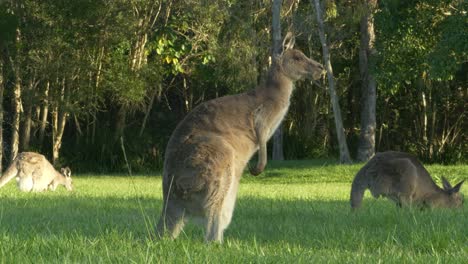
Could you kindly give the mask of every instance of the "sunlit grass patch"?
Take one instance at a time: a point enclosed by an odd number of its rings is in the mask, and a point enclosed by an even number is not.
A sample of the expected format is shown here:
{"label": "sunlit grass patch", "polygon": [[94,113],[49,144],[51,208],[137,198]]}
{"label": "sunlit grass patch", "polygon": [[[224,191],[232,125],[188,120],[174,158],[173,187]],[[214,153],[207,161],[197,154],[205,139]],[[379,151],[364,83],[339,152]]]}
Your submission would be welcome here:
{"label": "sunlit grass patch", "polygon": [[[19,193],[12,182],[0,190],[0,263],[62,263],[66,262],[147,263],[183,263],[187,262],[204,263],[285,263],[315,263],[319,262],[344,263],[362,262],[407,263],[461,263],[468,258],[468,211],[467,206],[459,210],[431,210],[399,209],[390,201],[373,199],[367,192],[361,212],[351,213],[349,207],[350,182],[361,165],[343,166],[329,163],[300,161],[271,164],[264,174],[258,177],[245,176],[242,181],[232,222],[226,233],[223,245],[203,243],[203,230],[190,223],[177,240],[150,240],[162,206],[160,175],[126,177],[83,175],[74,178],[75,191],[70,193],[61,188],[58,192],[36,193]],[[429,171],[436,175],[445,175],[459,179],[467,176],[467,166],[435,166],[428,166]],[[463,186],[461,191],[468,194],[468,187]]]}

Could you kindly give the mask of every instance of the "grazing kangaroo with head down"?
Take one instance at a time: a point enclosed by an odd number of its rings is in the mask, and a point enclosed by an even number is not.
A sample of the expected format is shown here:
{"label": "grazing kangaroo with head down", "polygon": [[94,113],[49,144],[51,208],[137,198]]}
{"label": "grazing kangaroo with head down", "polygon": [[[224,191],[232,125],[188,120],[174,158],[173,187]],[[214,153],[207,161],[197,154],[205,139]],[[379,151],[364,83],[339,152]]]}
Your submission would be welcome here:
{"label": "grazing kangaroo with head down", "polygon": [[355,209],[360,207],[365,190],[369,189],[374,197],[384,196],[394,201],[400,206],[410,206],[414,204],[424,207],[444,207],[448,208],[455,207],[460,207],[463,203],[463,198],[459,191],[464,180],[452,187],[446,179],[442,177],[443,189],[438,187],[420,161],[414,156],[410,154],[401,152],[389,151],[387,152],[377,153],[356,175],[352,184],[351,195],[351,207]]}
{"label": "grazing kangaroo with head down", "polygon": [[293,82],[308,75],[317,80],[323,73],[323,66],[305,56],[301,51],[293,49],[294,39],[289,32],[283,43],[283,53],[275,59],[271,67],[265,84],[245,93],[223,97],[208,101],[198,106],[181,121],[174,131],[168,143],[165,154],[163,178],[163,195],[164,203],[157,230],[160,237],[166,230],[172,238],[177,238],[188,217],[202,220],[205,226],[207,241],[222,241],[224,231],[230,223],[234,207],[240,178],[247,163],[254,153],[259,149],[259,158],[256,166],[249,171],[254,175],[259,175],[264,169],[267,162],[267,141],[272,135],[287,112],[293,90]]}
{"label": "grazing kangaroo with head down", "polygon": [[0,189],[13,178],[16,177],[19,190],[26,192],[32,191],[39,192],[49,189],[54,191],[58,185],[64,185],[69,192],[74,188],[72,187],[71,170],[67,167],[61,169],[61,173],[55,170],[51,163],[41,154],[30,152],[21,152],[15,159],[5,172],[0,179]]}

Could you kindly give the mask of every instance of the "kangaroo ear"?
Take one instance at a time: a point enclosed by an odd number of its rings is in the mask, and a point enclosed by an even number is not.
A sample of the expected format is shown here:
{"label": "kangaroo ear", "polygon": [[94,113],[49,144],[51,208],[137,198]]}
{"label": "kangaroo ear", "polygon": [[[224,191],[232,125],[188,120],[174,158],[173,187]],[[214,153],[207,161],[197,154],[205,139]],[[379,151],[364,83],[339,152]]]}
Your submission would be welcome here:
{"label": "kangaroo ear", "polygon": [[283,41],[283,51],[290,49],[293,49],[295,43],[295,39],[294,35],[290,32],[288,32],[285,37]]}
{"label": "kangaroo ear", "polygon": [[452,188],[451,184],[448,182],[446,178],[442,176],[441,179],[442,179],[443,189],[447,191],[451,190]]}
{"label": "kangaroo ear", "polygon": [[71,171],[69,167],[64,167],[66,168],[61,168],[61,172],[64,176],[69,177],[71,177]]}
{"label": "kangaroo ear", "polygon": [[456,193],[459,192],[461,187],[465,180],[464,180],[460,182],[452,188],[452,193]]}

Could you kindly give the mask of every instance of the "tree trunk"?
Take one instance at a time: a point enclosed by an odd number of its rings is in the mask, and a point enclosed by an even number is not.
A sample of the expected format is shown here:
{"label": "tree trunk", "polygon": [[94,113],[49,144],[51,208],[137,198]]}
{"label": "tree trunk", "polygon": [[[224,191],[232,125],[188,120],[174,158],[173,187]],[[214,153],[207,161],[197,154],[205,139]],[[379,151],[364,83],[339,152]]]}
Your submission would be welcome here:
{"label": "tree trunk", "polygon": [[273,142],[272,159],[275,160],[284,160],[283,147],[283,127],[282,123],[281,123],[278,128],[275,132],[273,136]]}
{"label": "tree trunk", "polygon": [[95,144],[96,134],[97,121],[98,122],[95,112],[92,116],[93,118],[92,129],[91,140],[91,144]]}
{"label": "tree trunk", "polygon": [[27,106],[25,111],[24,114],[24,118],[23,125],[21,131],[20,147],[20,151],[28,151],[30,142],[31,134],[32,112],[32,106]]}
{"label": "tree trunk", "polygon": [[28,151],[29,149],[31,134],[32,117],[33,111],[33,92],[35,85],[35,74],[30,81],[26,91],[26,93],[23,99],[23,108],[25,108],[23,121],[21,129],[20,146],[20,151]]}
{"label": "tree trunk", "polygon": [[4,119],[3,114],[3,102],[4,84],[4,80],[3,61],[3,57],[0,57],[0,174],[3,170],[2,164],[3,158],[3,145],[4,147],[3,140],[3,123]]}
{"label": "tree trunk", "polygon": [[191,89],[192,88],[187,85],[187,80],[185,76],[183,78],[183,92],[185,112],[186,114],[190,112],[192,108],[193,94]]}
{"label": "tree trunk", "polygon": [[52,121],[53,125],[52,134],[52,160],[54,165],[57,165],[58,160],[62,141],[63,134],[65,127],[66,121],[68,114],[64,109],[66,109],[67,99],[65,95],[66,91],[66,86],[65,79],[63,79],[62,82],[61,94],[60,96],[59,103],[54,108],[52,115]]}
{"label": "tree trunk", "polygon": [[368,0],[366,4],[366,14],[361,18],[360,33],[360,51],[359,55],[360,59],[361,89],[361,113],[360,134],[357,155],[357,159],[360,161],[368,161],[375,153],[376,112],[376,82],[374,77],[369,70],[369,59],[375,52],[374,45],[375,39],[373,15],[377,4],[377,0]]}
{"label": "tree trunk", "polygon": [[154,90],[149,103],[147,107],[143,121],[139,132],[139,136],[141,137],[146,126],[147,121],[153,106],[155,98],[157,97],[159,99],[160,98],[162,89],[161,84],[158,84],[156,88]]}
{"label": "tree trunk", "polygon": [[[140,70],[147,62],[146,60],[145,49],[148,39],[148,33],[153,26],[161,10],[162,2],[160,2],[157,8],[154,1],[153,1],[147,3],[147,5],[140,3],[135,3],[134,7],[135,15],[140,17],[137,29],[134,33],[134,43],[129,55],[130,67],[134,74],[138,75]],[[115,128],[114,139],[117,140],[123,135],[126,124],[127,112],[127,107],[123,105],[120,105],[118,111],[115,124]]]}
{"label": "tree trunk", "polygon": [[[282,0],[273,0],[272,9],[272,52],[272,58],[281,54],[281,30],[280,17],[282,2]],[[284,160],[283,145],[283,126],[282,122],[278,127],[273,136],[273,141],[272,160]]]}
{"label": "tree trunk", "polygon": [[437,112],[436,102],[433,97],[433,89],[432,85],[431,85],[429,93],[429,100],[431,103],[431,109],[432,113],[431,118],[431,126],[429,138],[429,155],[430,159],[434,158],[435,153],[439,152],[434,150],[437,146],[437,142],[434,137],[435,133]]}
{"label": "tree trunk", "polygon": [[13,111],[12,130],[11,143],[10,162],[12,162],[16,157],[18,153],[19,147],[19,134],[20,124],[21,102],[21,79],[19,75],[19,67],[15,66],[15,82],[13,95],[12,99]]}
{"label": "tree trunk", "polygon": [[[162,1],[138,2],[133,3],[134,15],[138,17],[139,19],[138,27],[134,33],[132,48],[129,55],[130,65],[132,72],[137,75],[139,74],[139,70],[147,63],[145,48],[148,41],[148,37],[158,18],[162,8]],[[123,135],[127,116],[127,107],[120,104],[116,119],[115,128],[114,139],[117,140]],[[144,128],[144,124],[141,129],[141,133]]]}
{"label": "tree trunk", "polygon": [[344,131],[338,97],[336,93],[334,80],[330,57],[326,40],[324,29],[324,25],[321,13],[321,9],[320,5],[319,0],[311,0],[311,4],[315,4],[316,15],[317,19],[320,39],[322,47],[324,61],[327,72],[328,81],[329,85],[329,89],[332,105],[333,110],[336,129],[337,136],[339,145],[340,155],[340,163],[350,163],[351,161]]}
{"label": "tree trunk", "polygon": [[57,106],[53,112],[52,111],[53,127],[52,139],[53,141],[53,153],[52,160],[54,165],[57,165],[58,160],[62,141],[63,133],[65,128],[66,120],[68,113],[64,111],[60,111],[58,107]]}
{"label": "tree trunk", "polygon": [[114,140],[117,142],[124,133],[126,122],[127,110],[124,106],[120,106],[117,113],[115,121],[115,127]]}
{"label": "tree trunk", "polygon": [[[105,46],[101,47],[101,48],[97,58],[97,66],[98,64],[96,75],[95,84],[93,94],[93,98],[97,98],[97,96],[96,95],[100,86],[102,72],[104,53],[105,55]],[[91,131],[90,140],[86,140],[88,145],[90,141],[92,145],[93,144],[95,143],[96,133],[96,128],[98,120],[97,119],[97,111],[95,107],[91,112],[92,121],[91,122]],[[87,133],[87,138],[89,134],[90,133]],[[88,123],[88,128],[89,126],[89,121]]]}
{"label": "tree trunk", "polygon": [[12,100],[13,110],[13,118],[11,128],[11,140],[10,163],[14,160],[18,154],[19,144],[19,130],[20,126],[21,104],[21,82],[19,52],[20,54],[19,46],[21,39],[21,32],[18,27],[16,30],[16,38],[15,40],[17,45],[16,58],[16,63],[10,55],[9,57],[10,61],[14,76],[15,76],[15,83],[14,87]]}
{"label": "tree trunk", "polygon": [[50,83],[48,80],[44,91],[44,98],[42,102],[41,111],[40,121],[39,138],[39,147],[42,148],[44,139],[45,131],[47,125],[47,121],[49,106],[49,100],[48,96],[49,96]]}
{"label": "tree trunk", "polygon": [[131,61],[131,67],[132,71],[136,71],[140,69],[146,63],[145,54],[145,47],[147,43],[147,39],[148,37],[146,33],[144,33],[136,37],[138,38],[137,39],[135,45],[134,43],[133,55]]}

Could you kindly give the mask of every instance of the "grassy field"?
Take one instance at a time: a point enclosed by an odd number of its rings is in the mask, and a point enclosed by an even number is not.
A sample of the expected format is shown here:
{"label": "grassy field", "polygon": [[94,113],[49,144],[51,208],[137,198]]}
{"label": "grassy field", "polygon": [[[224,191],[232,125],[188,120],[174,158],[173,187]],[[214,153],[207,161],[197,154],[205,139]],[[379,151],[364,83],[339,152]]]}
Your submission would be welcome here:
{"label": "grassy field", "polygon": [[[161,207],[161,175],[141,176],[111,176],[79,175],[74,178],[75,190],[70,193],[61,187],[57,192],[37,193],[19,193],[13,181],[0,190],[0,263],[248,263],[465,263],[468,259],[468,204],[459,210],[424,210],[398,209],[391,201],[371,199],[368,192],[360,213],[350,213],[348,200],[351,180],[361,165],[343,166],[328,164],[324,161],[290,161],[271,165],[264,174],[256,178],[247,175],[243,178],[232,223],[225,233],[225,244],[204,244],[202,230],[198,226],[188,225],[178,240],[153,241],[149,238],[157,221]],[[427,166],[433,177],[447,176],[452,182],[468,177],[468,166],[434,166]],[[468,189],[468,185],[462,187],[462,191],[467,197]]]}

